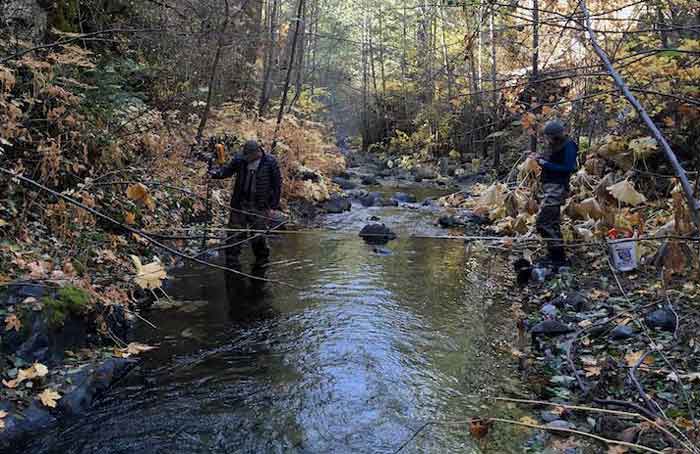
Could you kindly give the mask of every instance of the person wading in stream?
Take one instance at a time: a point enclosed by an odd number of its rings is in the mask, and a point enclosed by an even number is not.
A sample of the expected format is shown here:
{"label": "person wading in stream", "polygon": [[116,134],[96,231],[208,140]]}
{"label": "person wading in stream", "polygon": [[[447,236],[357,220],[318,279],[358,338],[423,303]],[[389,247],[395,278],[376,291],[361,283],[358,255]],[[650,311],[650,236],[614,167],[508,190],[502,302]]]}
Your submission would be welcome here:
{"label": "person wading in stream", "polygon": [[222,179],[235,176],[231,201],[231,210],[228,227],[233,230],[243,230],[239,232],[233,232],[228,236],[226,253],[227,265],[231,267],[240,267],[239,258],[243,243],[249,238],[256,259],[255,267],[260,267],[268,262],[270,251],[265,234],[257,232],[250,232],[245,230],[268,230],[273,222],[272,211],[278,209],[281,195],[282,180],[280,170],[276,160],[272,155],[265,153],[262,147],[254,140],[250,140],[243,145],[242,154],[235,157],[227,164],[216,170],[209,173],[213,179]]}
{"label": "person wading in stream", "polygon": [[561,207],[568,196],[570,177],[576,171],[578,150],[578,145],[566,135],[564,125],[558,121],[550,121],[545,125],[544,132],[547,142],[544,153],[530,156],[536,159],[542,168],[541,181],[544,195],[536,223],[537,230],[543,238],[547,240],[548,256],[548,261],[556,271],[560,267],[568,264],[563,244],[561,230]]}

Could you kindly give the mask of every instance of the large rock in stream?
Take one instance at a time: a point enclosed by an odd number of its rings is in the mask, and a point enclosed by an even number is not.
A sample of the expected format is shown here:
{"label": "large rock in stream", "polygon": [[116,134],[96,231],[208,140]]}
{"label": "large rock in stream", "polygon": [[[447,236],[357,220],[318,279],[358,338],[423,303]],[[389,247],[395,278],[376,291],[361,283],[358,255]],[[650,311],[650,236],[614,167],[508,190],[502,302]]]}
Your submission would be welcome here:
{"label": "large rock in stream", "polygon": [[346,197],[340,195],[334,194],[328,201],[324,202],[322,208],[327,212],[333,214],[337,214],[342,213],[346,211],[350,211],[352,206],[350,199]]}
{"label": "large rock in stream", "polygon": [[373,223],[365,226],[358,235],[369,244],[384,244],[397,238],[396,234],[383,224]]}

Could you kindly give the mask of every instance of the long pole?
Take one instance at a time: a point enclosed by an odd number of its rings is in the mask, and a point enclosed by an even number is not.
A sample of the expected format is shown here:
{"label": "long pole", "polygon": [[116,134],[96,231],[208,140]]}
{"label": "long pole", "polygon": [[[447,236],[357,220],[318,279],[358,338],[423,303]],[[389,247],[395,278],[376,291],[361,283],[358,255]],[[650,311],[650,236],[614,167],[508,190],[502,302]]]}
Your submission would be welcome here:
{"label": "long pole", "polygon": [[658,128],[644,108],[631,91],[624,81],[619,73],[615,69],[607,54],[598,43],[595,32],[593,31],[591,18],[585,0],[580,0],[580,6],[583,12],[585,20],[585,27],[591,43],[595,52],[599,57],[616,84],[620,89],[625,97],[635,109],[663,150],[667,159],[671,164],[675,172],[681,183],[688,205],[691,216],[696,228],[700,231],[700,216],[698,213],[699,205],[694,195],[694,191],[687,177],[687,175],[665,137]]}

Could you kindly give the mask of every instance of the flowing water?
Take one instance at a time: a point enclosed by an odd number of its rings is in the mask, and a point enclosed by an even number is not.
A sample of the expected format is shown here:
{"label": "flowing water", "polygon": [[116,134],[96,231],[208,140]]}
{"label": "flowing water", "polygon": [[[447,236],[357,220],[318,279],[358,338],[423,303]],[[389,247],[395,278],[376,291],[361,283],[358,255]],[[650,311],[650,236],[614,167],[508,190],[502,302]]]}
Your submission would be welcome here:
{"label": "flowing water", "polygon": [[[431,225],[434,213],[403,208],[359,208],[348,214],[329,216],[324,230],[313,234],[281,235],[272,239],[273,260],[266,277],[292,283],[296,288],[274,285],[261,286],[214,270],[188,266],[172,271],[168,292],[179,304],[145,314],[159,330],[141,324],[134,338],[159,348],[145,354],[138,368],[104,397],[83,417],[71,420],[50,433],[37,438],[25,453],[88,453],[394,453],[425,453],[478,452],[464,421],[494,408],[478,396],[496,391],[513,376],[508,359],[494,352],[492,344],[513,326],[507,317],[507,305],[492,301],[502,264],[487,255],[468,254],[461,242],[411,238],[411,234],[444,234]],[[364,244],[356,235],[366,219],[376,215],[396,231],[400,239],[381,247]],[[520,452],[521,433],[504,430],[489,452]]]}

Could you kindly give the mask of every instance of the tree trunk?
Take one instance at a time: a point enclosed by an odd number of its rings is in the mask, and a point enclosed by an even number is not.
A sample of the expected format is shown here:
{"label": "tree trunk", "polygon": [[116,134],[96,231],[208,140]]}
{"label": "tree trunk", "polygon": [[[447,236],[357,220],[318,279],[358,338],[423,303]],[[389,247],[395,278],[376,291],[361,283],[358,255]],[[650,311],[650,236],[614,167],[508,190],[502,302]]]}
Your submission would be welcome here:
{"label": "tree trunk", "polygon": [[300,28],[302,12],[304,7],[304,0],[298,0],[298,4],[297,13],[295,19],[296,23],[291,46],[290,54],[282,96],[276,122],[276,126],[274,136],[272,147],[274,150],[276,143],[277,133],[282,120],[288,95],[289,88],[295,55],[296,46]]}
{"label": "tree trunk", "polygon": [[[532,66],[532,80],[533,82],[531,92],[533,93],[537,93],[537,88],[539,76],[539,0],[533,0],[532,18],[533,22],[533,43]],[[530,150],[533,154],[537,152],[537,135],[536,133],[531,137],[530,144]],[[532,109],[532,100],[529,100]]]}
{"label": "tree trunk", "polygon": [[[495,32],[494,21],[495,11],[492,7],[490,15],[489,29],[491,44],[491,69],[492,91],[492,104],[493,120],[495,123],[495,128],[497,131],[500,129],[499,118],[498,97],[499,99],[497,75],[497,51],[495,39]],[[500,146],[498,137],[494,137],[493,142],[493,148],[494,152],[493,161],[493,168],[498,169],[500,165]]]}
{"label": "tree trunk", "polygon": [[288,112],[290,112],[300,97],[303,88],[304,76],[304,61],[306,45],[306,7],[305,4],[302,10],[300,31],[301,35],[299,42],[298,57],[296,65],[296,74],[295,93],[293,98],[289,105]]}
{"label": "tree trunk", "polygon": [[[208,117],[210,109],[216,76],[217,71],[221,55],[221,51],[224,43],[224,38],[229,22],[229,4],[228,0],[224,0],[225,9],[224,14],[224,20],[220,30],[217,44],[217,48],[211,70],[211,74],[208,89],[207,98],[201,117],[196,138],[197,142],[201,141]],[[249,2],[246,0],[246,4]]]}
{"label": "tree trunk", "polygon": [[269,40],[265,64],[265,68],[258,109],[258,114],[261,118],[266,114],[270,96],[270,85],[276,45],[277,12],[278,10],[278,0],[273,0],[271,10],[269,13]]}

